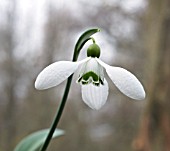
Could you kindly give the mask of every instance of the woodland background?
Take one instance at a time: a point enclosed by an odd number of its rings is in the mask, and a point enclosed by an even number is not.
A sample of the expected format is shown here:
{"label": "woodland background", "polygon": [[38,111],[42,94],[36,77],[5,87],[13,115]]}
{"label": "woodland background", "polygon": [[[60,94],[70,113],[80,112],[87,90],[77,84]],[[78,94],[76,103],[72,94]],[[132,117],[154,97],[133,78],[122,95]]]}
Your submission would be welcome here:
{"label": "woodland background", "polygon": [[[147,95],[145,101],[135,101],[123,95],[110,83],[110,91],[108,100],[104,107],[98,111],[93,111],[82,102],[80,87],[74,82],[78,74],[75,74],[71,89],[64,113],[59,124],[59,128],[66,130],[66,135],[52,142],[50,146],[49,150],[54,151],[60,150],[65,151],[74,151],[78,150],[85,151],[105,151],[170,151],[170,37],[170,0],[102,0],[98,1],[78,0],[69,1],[65,0],[61,1],[29,0],[1,0],[0,3],[0,151],[11,151],[22,138],[35,131],[49,127],[55,113],[63,92],[65,82],[57,87],[43,91],[39,91],[35,90],[34,85],[35,78],[42,69],[53,62],[61,60],[71,60],[75,43],[79,35],[87,29],[94,27],[99,27],[102,31],[95,35],[96,40],[102,49],[102,60],[112,65],[124,67],[134,73],[144,85]],[[80,58],[84,58],[87,46],[85,46],[81,54]]]}

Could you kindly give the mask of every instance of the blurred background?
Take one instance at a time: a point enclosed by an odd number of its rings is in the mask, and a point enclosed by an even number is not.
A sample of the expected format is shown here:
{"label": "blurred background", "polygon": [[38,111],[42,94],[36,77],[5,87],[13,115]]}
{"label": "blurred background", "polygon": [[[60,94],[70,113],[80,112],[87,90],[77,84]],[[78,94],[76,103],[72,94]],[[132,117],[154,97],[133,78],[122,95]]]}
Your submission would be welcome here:
{"label": "blurred background", "polygon": [[[34,89],[34,82],[39,72],[48,65],[56,61],[63,60],[71,60],[75,43],[80,35],[87,29],[95,27],[99,27],[102,31],[94,36],[102,50],[101,59],[110,65],[123,67],[135,74],[140,80],[145,88],[147,95],[145,101],[135,101],[121,94],[108,78],[110,90],[108,101],[99,111],[95,111],[86,106],[82,100],[80,87],[75,81],[79,74],[75,74],[68,100],[63,114],[58,127],[66,131],[66,135],[54,141],[50,144],[49,151],[55,151],[59,150],[66,151],[95,151],[169,151],[170,149],[170,37],[170,0],[100,0],[89,1],[91,0],[64,0],[60,1],[50,0],[1,0],[0,3],[0,151],[12,151],[16,145],[22,138],[35,131],[49,127],[54,117],[58,105],[64,90],[65,82],[59,85],[58,87],[43,91],[39,91]],[[86,53],[87,43],[81,52],[80,59],[86,57]]]}

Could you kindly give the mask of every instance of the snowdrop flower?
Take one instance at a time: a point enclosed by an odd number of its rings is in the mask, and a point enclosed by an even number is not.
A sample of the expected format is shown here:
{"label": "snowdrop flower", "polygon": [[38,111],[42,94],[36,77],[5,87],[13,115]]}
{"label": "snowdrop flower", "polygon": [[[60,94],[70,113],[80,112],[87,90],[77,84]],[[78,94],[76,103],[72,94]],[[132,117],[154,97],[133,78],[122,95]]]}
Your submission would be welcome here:
{"label": "snowdrop flower", "polygon": [[105,103],[107,99],[108,95],[108,90],[109,90],[107,81],[106,80],[104,74],[104,69],[106,72],[111,80],[121,92],[132,99],[141,100],[145,98],[145,92],[143,87],[137,78],[131,73],[125,69],[124,69],[120,67],[113,67],[105,63],[99,59],[100,53],[100,49],[98,45],[94,43],[94,44],[90,45],[87,51],[87,56],[88,57],[83,60],[75,62],[67,61],[62,61],[56,62],[46,67],[38,76],[35,82],[35,88],[41,90],[50,88],[58,85],[64,81],[80,67],[80,71],[79,76],[77,82],[81,85],[82,97],[83,101],[91,108],[97,110],[101,108]]}

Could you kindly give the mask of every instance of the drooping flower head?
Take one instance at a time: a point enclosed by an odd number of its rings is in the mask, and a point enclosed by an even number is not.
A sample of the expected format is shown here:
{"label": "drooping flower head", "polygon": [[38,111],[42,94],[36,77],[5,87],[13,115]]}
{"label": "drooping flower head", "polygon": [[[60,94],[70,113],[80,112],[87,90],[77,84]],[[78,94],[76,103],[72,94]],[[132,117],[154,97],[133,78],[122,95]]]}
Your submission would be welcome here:
{"label": "drooping flower head", "polygon": [[105,63],[99,59],[100,55],[100,48],[97,44],[93,43],[87,50],[87,58],[84,59],[80,61],[75,62],[67,61],[62,61],[56,62],[46,67],[38,76],[35,82],[35,88],[41,90],[50,88],[58,85],[64,81],[80,67],[80,72],[77,81],[81,86],[82,96],[83,101],[90,107],[97,110],[101,108],[105,103],[107,99],[108,95],[108,90],[109,90],[107,81],[106,80],[104,74],[104,69],[106,72],[111,80],[122,93],[129,97],[133,99],[139,100],[143,100],[145,97],[145,92],[143,86],[135,76],[127,70],[120,67],[114,67],[109,65]]}

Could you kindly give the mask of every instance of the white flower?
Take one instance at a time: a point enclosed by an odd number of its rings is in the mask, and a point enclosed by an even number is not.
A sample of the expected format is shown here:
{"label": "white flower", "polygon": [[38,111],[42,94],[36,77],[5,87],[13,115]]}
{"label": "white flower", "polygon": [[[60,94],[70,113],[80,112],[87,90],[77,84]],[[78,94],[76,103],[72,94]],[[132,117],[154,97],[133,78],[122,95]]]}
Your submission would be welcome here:
{"label": "white flower", "polygon": [[56,62],[46,67],[38,76],[35,82],[35,88],[41,90],[50,88],[58,85],[64,81],[65,80],[79,68],[77,67],[81,67],[80,73],[77,82],[80,83],[82,91],[82,97],[84,102],[90,107],[97,110],[101,108],[105,103],[107,99],[108,95],[108,84],[104,76],[104,69],[105,69],[112,82],[113,82],[120,91],[132,99],[141,100],[145,98],[145,92],[143,87],[137,78],[131,73],[125,69],[118,67],[113,67],[109,65],[108,65],[96,57],[91,57],[91,56],[81,61],[74,62],[68,61],[62,61]]}

